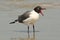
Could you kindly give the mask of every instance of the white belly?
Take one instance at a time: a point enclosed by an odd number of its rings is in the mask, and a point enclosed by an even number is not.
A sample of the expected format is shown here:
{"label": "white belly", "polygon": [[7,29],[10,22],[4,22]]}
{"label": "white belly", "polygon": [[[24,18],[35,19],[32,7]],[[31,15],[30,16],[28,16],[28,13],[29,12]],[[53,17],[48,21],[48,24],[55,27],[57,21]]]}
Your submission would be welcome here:
{"label": "white belly", "polygon": [[24,23],[29,25],[30,24],[34,24],[39,18],[39,14],[35,13],[32,13],[30,16],[30,17],[23,21]]}

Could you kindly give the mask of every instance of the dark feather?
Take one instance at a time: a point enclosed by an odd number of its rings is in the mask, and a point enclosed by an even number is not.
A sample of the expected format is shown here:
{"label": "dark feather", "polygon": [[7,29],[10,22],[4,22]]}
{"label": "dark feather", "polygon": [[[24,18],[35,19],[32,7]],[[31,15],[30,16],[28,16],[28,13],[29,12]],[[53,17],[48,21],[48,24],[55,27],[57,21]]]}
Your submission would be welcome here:
{"label": "dark feather", "polygon": [[29,18],[30,13],[29,12],[31,11],[26,11],[25,13],[19,16],[18,17],[18,22],[23,23],[23,20],[27,19],[28,18]]}
{"label": "dark feather", "polygon": [[9,24],[13,24],[19,20],[15,20],[15,21],[9,23]]}

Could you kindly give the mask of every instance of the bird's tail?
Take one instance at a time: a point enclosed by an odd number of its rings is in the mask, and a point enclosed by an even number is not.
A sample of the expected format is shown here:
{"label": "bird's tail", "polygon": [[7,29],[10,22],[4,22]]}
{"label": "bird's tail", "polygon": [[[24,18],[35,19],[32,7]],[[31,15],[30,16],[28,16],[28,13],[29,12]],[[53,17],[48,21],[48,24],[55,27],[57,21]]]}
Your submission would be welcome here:
{"label": "bird's tail", "polygon": [[9,23],[9,24],[13,24],[19,20],[15,20],[15,21]]}

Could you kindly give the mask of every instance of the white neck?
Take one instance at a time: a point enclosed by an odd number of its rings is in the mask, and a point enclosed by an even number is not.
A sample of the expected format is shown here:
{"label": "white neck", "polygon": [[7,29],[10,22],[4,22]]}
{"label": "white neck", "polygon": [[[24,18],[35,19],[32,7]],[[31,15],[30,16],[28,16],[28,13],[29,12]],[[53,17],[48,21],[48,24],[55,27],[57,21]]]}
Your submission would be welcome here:
{"label": "white neck", "polygon": [[33,10],[32,9],[31,13],[36,13],[39,14]]}

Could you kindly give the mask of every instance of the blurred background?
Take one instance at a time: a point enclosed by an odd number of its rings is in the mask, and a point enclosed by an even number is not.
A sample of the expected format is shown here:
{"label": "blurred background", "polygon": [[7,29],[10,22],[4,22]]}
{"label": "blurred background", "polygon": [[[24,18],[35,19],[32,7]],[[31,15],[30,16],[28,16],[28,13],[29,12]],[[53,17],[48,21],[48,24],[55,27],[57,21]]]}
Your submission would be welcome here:
{"label": "blurred background", "polygon": [[[60,0],[0,0],[0,40],[60,40]],[[34,7],[38,5],[41,5],[39,6],[43,7],[47,9],[44,11],[43,10],[44,16],[40,16],[40,17],[39,21],[35,24],[36,27],[35,28],[36,32],[34,34],[32,31],[32,27],[30,27],[30,31],[31,31],[28,36],[27,29],[26,25],[27,27],[27,25],[16,23],[11,25],[9,24],[10,22],[15,20],[16,18],[17,20],[18,15],[20,15],[24,13],[25,11],[29,10],[33,10]]]}

